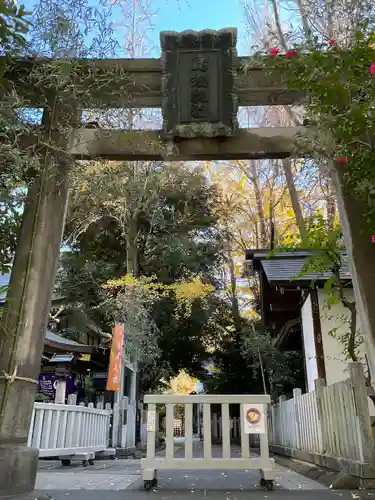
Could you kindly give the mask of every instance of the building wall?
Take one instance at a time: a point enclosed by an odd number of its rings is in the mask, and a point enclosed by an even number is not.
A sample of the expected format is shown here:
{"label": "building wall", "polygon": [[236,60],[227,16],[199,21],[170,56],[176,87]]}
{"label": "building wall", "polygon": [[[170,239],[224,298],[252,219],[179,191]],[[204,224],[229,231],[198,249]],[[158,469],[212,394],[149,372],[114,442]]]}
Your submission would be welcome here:
{"label": "building wall", "polygon": [[[318,295],[320,313],[323,344],[326,370],[327,384],[331,384],[349,377],[347,366],[350,360],[345,357],[344,350],[344,346],[339,340],[343,335],[349,331],[350,327],[349,323],[350,317],[349,311],[340,303],[334,304],[329,309],[327,304],[328,294],[324,290],[319,290]],[[365,351],[363,342],[357,352],[360,361],[365,361]],[[350,301],[354,301],[354,294],[353,289],[346,289],[344,293],[346,298]],[[361,327],[359,318],[357,314],[357,328],[360,332]],[[334,335],[330,334],[334,328],[337,328]]]}
{"label": "building wall", "polygon": [[[346,379],[349,376],[347,368],[349,360],[344,356],[344,346],[338,339],[349,330],[349,315],[347,309],[340,303],[335,304],[328,308],[327,302],[328,294],[322,289],[318,291],[318,296],[322,336],[327,385]],[[311,298],[309,296],[303,306],[301,311],[305,352],[308,391],[314,390],[314,381],[317,376],[316,359],[312,317]],[[358,350],[359,360],[365,361],[365,349],[363,343]],[[348,289],[344,292],[347,299],[351,301],[354,300],[354,293],[352,289]],[[357,327],[360,331],[360,320],[357,316]],[[337,329],[332,336],[330,333],[335,327]]]}

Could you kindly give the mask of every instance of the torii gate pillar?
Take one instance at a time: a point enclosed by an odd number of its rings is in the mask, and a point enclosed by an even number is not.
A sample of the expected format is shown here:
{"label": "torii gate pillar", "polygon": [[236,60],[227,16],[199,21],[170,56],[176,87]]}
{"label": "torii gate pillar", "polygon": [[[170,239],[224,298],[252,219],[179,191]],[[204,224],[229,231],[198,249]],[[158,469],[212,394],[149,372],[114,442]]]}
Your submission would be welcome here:
{"label": "torii gate pillar", "polygon": [[369,208],[363,200],[343,188],[345,171],[340,164],[340,170],[336,170],[332,177],[335,183],[339,213],[351,273],[358,315],[360,320],[366,352],[366,356],[371,376],[371,385],[375,388],[375,244],[372,240],[372,235],[368,233],[367,215]]}

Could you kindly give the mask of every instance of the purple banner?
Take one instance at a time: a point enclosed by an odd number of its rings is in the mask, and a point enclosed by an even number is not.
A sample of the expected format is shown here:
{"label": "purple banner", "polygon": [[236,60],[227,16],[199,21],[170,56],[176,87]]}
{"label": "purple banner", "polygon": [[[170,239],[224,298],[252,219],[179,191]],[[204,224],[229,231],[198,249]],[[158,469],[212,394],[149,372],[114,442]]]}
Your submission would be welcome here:
{"label": "purple banner", "polygon": [[[56,385],[56,381],[58,377],[56,377],[55,373],[49,372],[40,373],[38,380],[38,391],[48,396],[54,397],[55,393]],[[67,375],[66,380],[66,390],[67,394],[71,394],[76,392],[77,388],[75,384],[75,374]]]}

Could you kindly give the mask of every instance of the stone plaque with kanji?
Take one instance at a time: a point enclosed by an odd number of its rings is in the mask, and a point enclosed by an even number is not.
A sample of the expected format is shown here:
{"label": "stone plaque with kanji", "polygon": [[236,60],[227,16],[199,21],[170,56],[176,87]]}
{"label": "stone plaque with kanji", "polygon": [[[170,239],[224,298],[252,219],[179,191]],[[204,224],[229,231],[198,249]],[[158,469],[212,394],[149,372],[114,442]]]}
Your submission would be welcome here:
{"label": "stone plaque with kanji", "polygon": [[160,36],[162,52],[162,94],[163,130],[166,137],[171,138],[179,137],[183,138],[206,137],[229,137],[234,135],[238,127],[237,115],[236,72],[237,56],[236,49],[237,33],[236,29],[229,28],[218,31],[206,30],[199,32],[192,31],[176,32],[162,32]]}

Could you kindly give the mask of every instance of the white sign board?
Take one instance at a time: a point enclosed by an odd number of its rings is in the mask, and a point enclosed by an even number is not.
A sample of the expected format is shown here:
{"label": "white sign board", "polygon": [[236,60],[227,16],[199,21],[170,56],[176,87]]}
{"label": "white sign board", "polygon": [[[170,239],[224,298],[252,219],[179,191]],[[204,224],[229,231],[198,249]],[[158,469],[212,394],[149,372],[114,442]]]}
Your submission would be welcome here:
{"label": "white sign board", "polygon": [[243,404],[243,416],[244,434],[266,434],[266,420],[265,409],[263,404]]}
{"label": "white sign board", "polygon": [[155,432],[156,430],[156,411],[154,410],[148,410],[147,421],[147,431],[151,432]]}

